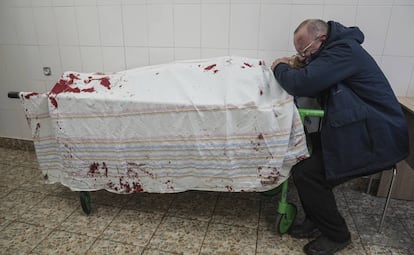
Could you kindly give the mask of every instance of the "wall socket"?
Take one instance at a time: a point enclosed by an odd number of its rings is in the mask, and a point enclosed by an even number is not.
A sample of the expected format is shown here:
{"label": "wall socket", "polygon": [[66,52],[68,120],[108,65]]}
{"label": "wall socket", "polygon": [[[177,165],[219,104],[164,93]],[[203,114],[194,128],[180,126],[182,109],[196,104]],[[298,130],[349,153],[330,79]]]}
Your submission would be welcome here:
{"label": "wall socket", "polygon": [[43,74],[46,76],[51,76],[52,73],[51,68],[52,67],[43,67]]}

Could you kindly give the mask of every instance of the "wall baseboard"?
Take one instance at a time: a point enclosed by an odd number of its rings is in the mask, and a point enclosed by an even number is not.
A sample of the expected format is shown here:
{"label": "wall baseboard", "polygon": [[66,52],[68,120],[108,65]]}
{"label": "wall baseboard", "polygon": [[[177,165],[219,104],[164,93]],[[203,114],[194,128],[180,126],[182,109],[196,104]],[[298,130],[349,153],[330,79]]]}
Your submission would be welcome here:
{"label": "wall baseboard", "polygon": [[33,141],[29,140],[20,139],[12,138],[0,137],[0,147],[8,149],[20,150],[29,151],[35,152],[35,149]]}

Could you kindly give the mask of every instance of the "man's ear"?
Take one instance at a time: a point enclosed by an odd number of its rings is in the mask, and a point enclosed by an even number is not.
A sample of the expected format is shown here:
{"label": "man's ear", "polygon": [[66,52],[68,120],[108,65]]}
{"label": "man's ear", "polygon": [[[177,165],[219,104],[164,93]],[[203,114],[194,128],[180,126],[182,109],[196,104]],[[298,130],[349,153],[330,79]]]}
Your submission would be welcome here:
{"label": "man's ear", "polygon": [[327,35],[325,34],[324,34],[320,36],[320,40],[323,41],[325,41],[327,39]]}

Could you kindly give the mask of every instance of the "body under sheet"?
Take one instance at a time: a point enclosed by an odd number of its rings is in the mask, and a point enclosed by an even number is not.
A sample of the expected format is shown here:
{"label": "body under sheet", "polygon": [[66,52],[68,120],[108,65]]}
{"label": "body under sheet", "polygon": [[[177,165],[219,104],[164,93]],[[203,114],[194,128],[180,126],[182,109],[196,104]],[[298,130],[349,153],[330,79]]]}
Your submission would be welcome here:
{"label": "body under sheet", "polygon": [[279,86],[271,71],[262,60],[238,57],[221,57],[137,68],[110,74],[65,72],[49,93],[35,93],[21,92],[20,96],[32,133],[40,169],[48,183],[60,183],[75,191],[92,191],[104,189],[115,193],[149,192],[165,193],[195,190],[248,192],[269,190],[279,185],[288,178],[292,166],[308,156],[303,126],[292,98]]}

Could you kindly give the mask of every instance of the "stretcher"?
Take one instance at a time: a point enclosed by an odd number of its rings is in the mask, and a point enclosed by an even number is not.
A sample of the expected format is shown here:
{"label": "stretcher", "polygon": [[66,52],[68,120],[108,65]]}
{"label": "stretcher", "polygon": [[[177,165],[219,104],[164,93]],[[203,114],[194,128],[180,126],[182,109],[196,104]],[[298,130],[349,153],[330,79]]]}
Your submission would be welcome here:
{"label": "stretcher", "polygon": [[172,193],[190,190],[200,190],[226,192],[262,192],[270,194],[281,186],[282,193],[278,208],[280,217],[277,221],[279,233],[286,233],[296,217],[296,207],[286,201],[290,171],[293,165],[309,156],[302,120],[307,115],[316,113],[297,109],[292,98],[278,84],[271,71],[262,60],[238,57],[222,57],[218,58],[176,62],[162,65],[150,66],[113,73],[91,73],[65,72],[48,93],[26,92],[9,92],[9,98],[20,98],[28,122],[30,126],[40,169],[47,183],[60,183],[79,193],[83,211],[88,215],[91,211],[90,192],[104,189],[111,192],[126,194],[141,192]]}

